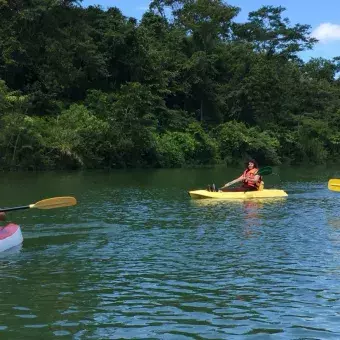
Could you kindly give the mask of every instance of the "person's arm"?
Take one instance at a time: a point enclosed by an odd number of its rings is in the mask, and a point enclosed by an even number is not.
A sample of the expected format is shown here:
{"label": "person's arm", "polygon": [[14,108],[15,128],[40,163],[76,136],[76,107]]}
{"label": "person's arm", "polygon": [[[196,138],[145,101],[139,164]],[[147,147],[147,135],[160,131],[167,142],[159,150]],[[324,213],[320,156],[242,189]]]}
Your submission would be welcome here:
{"label": "person's arm", "polygon": [[0,221],[2,221],[6,220],[6,216],[5,212],[0,212]]}
{"label": "person's arm", "polygon": [[232,185],[236,183],[240,182],[244,180],[244,176],[242,174],[241,176],[230,182],[226,183],[223,187],[224,188]]}

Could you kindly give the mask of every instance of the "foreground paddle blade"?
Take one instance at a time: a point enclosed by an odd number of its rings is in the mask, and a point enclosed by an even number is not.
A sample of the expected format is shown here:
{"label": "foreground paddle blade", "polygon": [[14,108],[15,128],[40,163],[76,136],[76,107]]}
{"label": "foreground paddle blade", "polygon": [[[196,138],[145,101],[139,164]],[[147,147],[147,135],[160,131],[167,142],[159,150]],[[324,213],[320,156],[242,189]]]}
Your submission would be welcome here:
{"label": "foreground paddle blade", "polygon": [[340,192],[340,179],[330,179],[328,182],[328,189],[332,191],[335,191]]}
{"label": "foreground paddle blade", "polygon": [[264,176],[264,175],[268,175],[272,174],[272,168],[268,166],[266,167],[260,168],[258,172],[257,171],[257,175]]}
{"label": "foreground paddle blade", "polygon": [[51,198],[42,200],[37,202],[34,204],[30,205],[30,208],[47,209],[51,209],[65,207],[76,205],[77,203],[76,199],[73,197],[54,197],[56,198]]}
{"label": "foreground paddle blade", "polygon": [[46,199],[39,201],[34,204],[27,205],[23,206],[7,208],[0,208],[0,212],[4,212],[11,211],[28,209],[32,208],[45,209],[51,209],[65,207],[72,206],[78,203],[74,197],[56,197],[54,198]]}

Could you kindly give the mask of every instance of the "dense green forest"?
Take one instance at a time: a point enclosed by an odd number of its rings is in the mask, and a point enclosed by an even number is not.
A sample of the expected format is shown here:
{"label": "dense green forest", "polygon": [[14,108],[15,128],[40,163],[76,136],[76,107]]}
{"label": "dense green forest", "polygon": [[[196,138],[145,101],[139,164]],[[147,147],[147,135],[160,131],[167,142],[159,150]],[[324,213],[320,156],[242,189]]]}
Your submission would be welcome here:
{"label": "dense green forest", "polygon": [[262,165],[305,162],[318,163],[338,159],[340,155],[340,80],[335,76],[340,70],[340,57],[330,60],[319,58],[305,62],[298,57],[300,52],[312,48],[317,41],[310,37],[310,26],[302,24],[292,25],[286,17],[284,8],[267,6],[250,13],[247,22],[238,23],[235,19],[241,9],[221,0],[154,0],[140,21],[124,16],[118,8],[103,9],[97,6],[83,8],[80,1],[64,0],[0,0],[0,169],[55,169],[145,167],[174,167],[186,165],[231,164],[244,160],[248,156],[257,158]]}

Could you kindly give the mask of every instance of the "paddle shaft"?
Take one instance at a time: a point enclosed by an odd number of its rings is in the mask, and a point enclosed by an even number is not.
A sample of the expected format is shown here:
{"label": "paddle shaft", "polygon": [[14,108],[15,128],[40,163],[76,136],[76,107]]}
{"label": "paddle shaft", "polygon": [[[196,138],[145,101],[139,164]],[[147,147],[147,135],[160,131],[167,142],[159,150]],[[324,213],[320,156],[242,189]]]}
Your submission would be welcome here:
{"label": "paddle shaft", "polygon": [[28,205],[26,206],[13,207],[9,208],[2,208],[1,207],[0,212],[5,212],[18,210],[22,210],[31,208],[31,205]]}

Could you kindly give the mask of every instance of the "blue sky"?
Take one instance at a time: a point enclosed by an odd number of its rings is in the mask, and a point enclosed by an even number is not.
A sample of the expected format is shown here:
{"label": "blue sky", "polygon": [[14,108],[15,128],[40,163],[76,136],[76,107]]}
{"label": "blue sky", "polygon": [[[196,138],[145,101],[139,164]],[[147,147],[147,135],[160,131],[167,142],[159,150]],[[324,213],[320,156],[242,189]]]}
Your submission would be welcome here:
{"label": "blue sky", "polygon": [[[286,8],[285,15],[290,19],[292,24],[298,23],[311,25],[313,30],[312,34],[320,40],[313,50],[305,52],[300,56],[307,61],[311,57],[317,57],[332,58],[340,55],[340,0],[325,0],[321,1],[311,0],[230,0],[226,2],[242,9],[236,21],[246,21],[249,11],[257,10],[263,5],[282,6]],[[149,0],[83,0],[82,6],[95,5],[100,5],[105,9],[108,7],[117,7],[121,9],[122,13],[126,16],[131,16],[140,19],[147,8],[150,2]]]}

